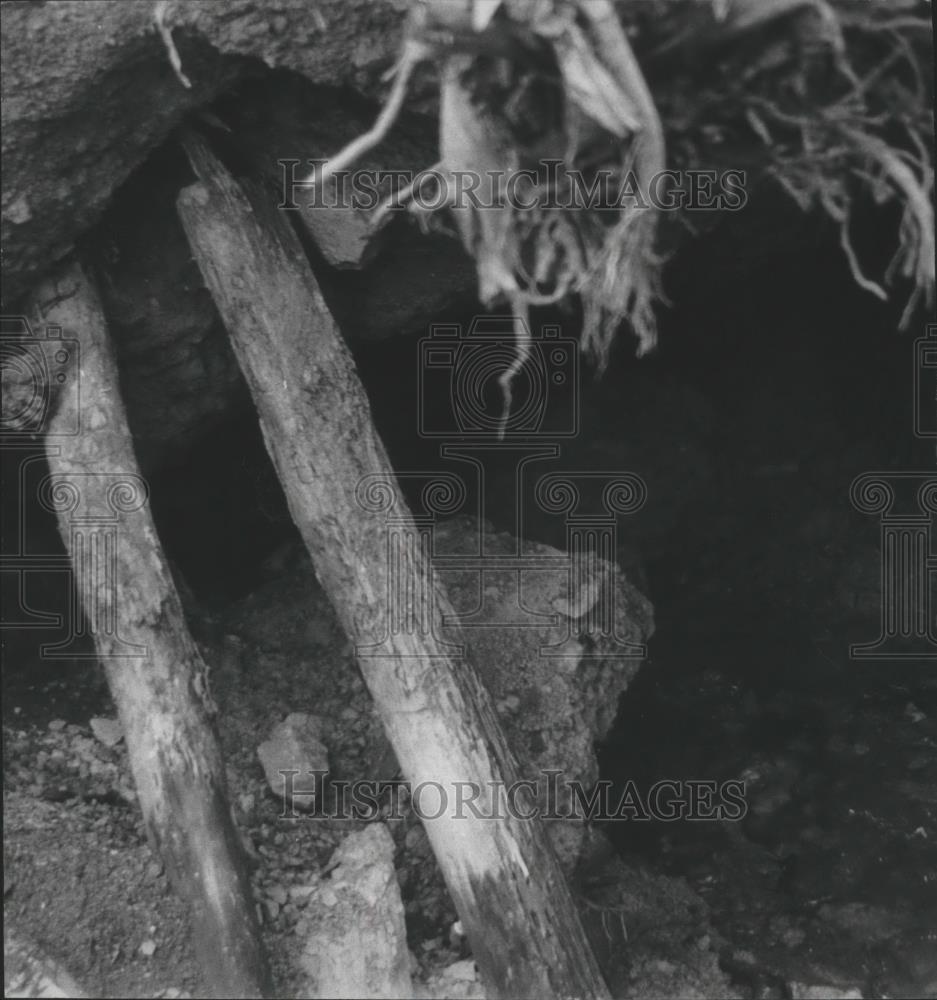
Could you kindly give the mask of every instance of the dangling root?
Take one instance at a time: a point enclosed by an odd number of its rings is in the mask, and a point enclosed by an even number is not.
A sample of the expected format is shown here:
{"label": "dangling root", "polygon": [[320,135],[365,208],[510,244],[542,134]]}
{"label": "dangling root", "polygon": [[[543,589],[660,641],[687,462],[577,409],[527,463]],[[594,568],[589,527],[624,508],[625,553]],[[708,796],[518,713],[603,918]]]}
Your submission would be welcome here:
{"label": "dangling root", "polygon": [[421,171],[406,185],[399,191],[393,192],[385,198],[369,217],[369,223],[371,227],[375,231],[381,227],[395,209],[402,208],[408,204],[430,179],[439,180],[441,167],[441,163],[437,162],[432,166]]}
{"label": "dangling root", "polygon": [[167,5],[167,0],[159,0],[153,11],[154,22],[166,49],[170,63],[177,77],[185,88],[191,89],[191,82],[182,69],[181,59],[172,37],[171,28],[165,24],[165,16]]}
{"label": "dangling root", "polygon": [[503,442],[509,419],[513,398],[511,386],[514,378],[519,372],[530,356],[531,338],[528,315],[527,301],[523,295],[512,295],[511,300],[516,354],[512,363],[502,374],[498,380],[502,390],[503,400],[503,410],[498,431],[498,440]]}
{"label": "dangling root", "polygon": [[381,142],[393,126],[401,110],[410,78],[416,65],[428,57],[431,51],[428,46],[417,40],[410,38],[406,42],[394,75],[395,80],[387,101],[372,129],[355,139],[324,164],[320,170],[313,170],[303,183],[323,185],[330,177],[346,168]]}
{"label": "dangling root", "polygon": [[[612,336],[623,318],[629,321],[639,342],[639,354],[646,354],[657,342],[654,303],[660,300],[659,271],[663,260],[656,254],[657,212],[653,208],[626,211],[592,257],[588,274],[583,277],[583,301],[586,318],[583,342],[595,358],[599,372],[607,364]],[[638,174],[646,183],[663,171],[666,165],[666,152],[663,126],[654,100],[631,46],[612,5],[608,0],[584,0],[578,6],[589,24],[596,50],[630,99],[642,125],[629,152]]]}

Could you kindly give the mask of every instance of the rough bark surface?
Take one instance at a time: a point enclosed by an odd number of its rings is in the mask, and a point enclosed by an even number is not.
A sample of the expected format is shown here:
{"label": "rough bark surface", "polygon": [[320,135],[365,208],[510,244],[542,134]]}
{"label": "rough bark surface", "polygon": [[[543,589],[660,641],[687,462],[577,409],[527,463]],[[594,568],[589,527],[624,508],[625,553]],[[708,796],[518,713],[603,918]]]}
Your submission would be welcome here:
{"label": "rough bark surface", "polygon": [[[376,476],[392,490],[394,481],[383,445],[375,434],[367,400],[350,357],[291,229],[256,188],[243,192],[201,143],[189,145],[201,182],[181,193],[178,207],[195,255],[212,290],[257,405],[262,430],[297,525],[344,630],[361,652],[385,632],[388,539],[386,521],[358,500],[365,477]],[[473,947],[473,951],[491,996],[604,997],[609,995],[583,931],[566,882],[539,823],[512,818],[502,807],[498,819],[473,814],[426,822],[427,833]],[[390,629],[385,633],[386,656],[359,655],[359,663],[404,774],[414,784],[433,781],[451,792],[469,781],[480,785],[482,802],[496,783],[515,780],[517,768],[504,738],[489,695],[474,670],[437,639],[434,629]],[[404,551],[398,569],[402,587],[444,616],[453,612],[441,586],[423,561]],[[412,517],[399,497],[394,516],[401,532],[414,531]]]}
{"label": "rough bark surface", "polygon": [[154,23],[154,3],[114,3],[103,0],[65,0],[55,3],[9,2],[3,4],[2,61],[2,225],[4,302],[8,309],[100,216],[112,193],[189,112],[209,103],[240,78],[265,67],[291,69],[320,84],[372,91],[396,50],[405,5],[388,0],[274,0],[220,3],[174,0],[165,5],[164,23],[171,29],[192,87],[187,90],[176,76]]}
{"label": "rough bark surface", "polygon": [[78,264],[64,267],[38,289],[34,301],[41,321],[57,325],[78,342],[80,363],[63,386],[46,437],[50,474],[42,502],[57,513],[60,529],[75,571],[75,586],[123,726],[148,839],[162,857],[177,893],[189,904],[197,954],[204,973],[204,987],[212,996],[249,997],[270,994],[269,976],[262,951],[241,844],[227,803],[225,771],[216,735],[205,666],[191,636],[149,512],[147,487],[137,468],[100,301],[93,283]]}

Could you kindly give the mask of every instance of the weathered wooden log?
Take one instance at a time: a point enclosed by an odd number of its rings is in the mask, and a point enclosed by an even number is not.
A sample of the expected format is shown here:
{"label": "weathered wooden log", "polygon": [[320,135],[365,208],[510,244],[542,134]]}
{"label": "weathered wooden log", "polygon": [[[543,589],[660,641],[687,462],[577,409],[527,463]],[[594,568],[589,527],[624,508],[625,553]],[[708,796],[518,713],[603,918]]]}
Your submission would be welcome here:
{"label": "weathered wooden log", "polygon": [[[355,497],[359,485],[370,475],[393,482],[392,471],[349,352],[329,312],[293,231],[257,186],[238,185],[197,136],[191,136],[186,145],[200,182],[182,191],[177,205],[196,259],[214,297],[255,400],[266,444],[281,480],[293,516],[346,633],[359,650],[380,636],[385,614],[386,524]],[[359,663],[405,777],[414,785],[435,782],[451,795],[469,782],[479,791],[479,812],[424,821],[428,835],[491,997],[605,997],[609,996],[563,876],[539,822],[522,819],[503,808],[490,817],[492,789],[516,779],[516,767],[497,720],[489,695],[470,664],[456,660],[432,629],[388,629],[386,659],[359,655]],[[424,594],[440,616],[453,613],[433,570],[410,551],[401,552],[397,578],[415,602]],[[395,526],[404,534],[414,523],[400,497],[394,511]]]}
{"label": "weathered wooden log", "polygon": [[68,373],[46,431],[50,475],[40,499],[55,512],[75,571],[75,585],[124,730],[130,761],[148,838],[162,858],[174,888],[190,907],[196,954],[204,975],[203,988],[218,997],[270,996],[272,989],[262,948],[242,848],[227,800],[225,771],[213,719],[214,709],[207,687],[206,668],[185,623],[182,608],[149,511],[147,486],[138,471],[103,312],[94,282],[79,264],[68,264],[39,286],[33,301],[40,322],[59,326],[78,347],[80,362]]}

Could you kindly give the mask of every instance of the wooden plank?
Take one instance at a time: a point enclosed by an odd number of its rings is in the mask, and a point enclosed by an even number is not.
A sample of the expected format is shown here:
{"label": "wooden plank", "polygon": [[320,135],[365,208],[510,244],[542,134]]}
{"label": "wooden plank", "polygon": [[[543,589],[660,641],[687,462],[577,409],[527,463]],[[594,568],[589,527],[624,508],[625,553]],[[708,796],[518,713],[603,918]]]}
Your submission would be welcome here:
{"label": "wooden plank", "polygon": [[[195,256],[225,324],[256,405],[265,441],[319,578],[349,638],[358,646],[380,638],[385,612],[386,522],[356,501],[356,489],[366,476],[393,477],[349,352],[329,312],[293,231],[257,186],[236,183],[199,137],[189,136],[187,148],[200,182],[182,191],[177,206]],[[511,816],[502,808],[498,817],[446,815],[424,824],[491,997],[608,997],[607,989],[585,936],[569,890],[540,823]],[[481,791],[481,803],[495,783],[516,780],[516,768],[486,689],[469,663],[455,660],[430,631],[401,629],[388,631],[391,659],[359,657],[359,663],[403,772],[412,784],[438,781],[451,796],[456,782],[473,782]],[[438,615],[453,613],[443,588],[424,562],[403,555],[401,575],[410,594],[431,594]],[[412,517],[400,501],[393,514],[401,532],[413,528]]]}
{"label": "wooden plank", "polygon": [[147,487],[138,470],[103,310],[94,282],[79,264],[70,263],[41,285],[32,301],[41,322],[59,325],[67,336],[79,341],[80,367],[69,372],[48,425],[46,440],[51,475],[44,501],[56,511],[61,532],[75,569],[75,584],[122,723],[148,839],[163,860],[175,890],[190,906],[195,949],[209,994],[218,997],[271,996],[272,989],[260,939],[241,843],[227,800],[225,772],[215,728],[205,666],[185,623],[182,608],[149,510]]}

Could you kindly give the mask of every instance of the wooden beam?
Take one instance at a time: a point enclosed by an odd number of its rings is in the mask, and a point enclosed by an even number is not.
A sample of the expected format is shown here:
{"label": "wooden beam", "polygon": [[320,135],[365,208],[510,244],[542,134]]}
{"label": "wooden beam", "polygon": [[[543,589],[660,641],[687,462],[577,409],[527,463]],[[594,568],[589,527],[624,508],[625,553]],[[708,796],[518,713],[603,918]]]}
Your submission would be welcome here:
{"label": "wooden beam", "polygon": [[[367,399],[348,350],[327,307],[293,231],[261,188],[236,182],[197,136],[190,136],[186,146],[200,182],[182,191],[177,206],[194,254],[217,305],[254,398],[266,444],[318,576],[350,640],[358,646],[380,639],[385,616],[386,526],[383,518],[356,501],[356,490],[368,475],[393,481],[391,465],[373,425]],[[566,883],[540,822],[521,819],[502,809],[497,817],[446,815],[424,824],[491,997],[605,997],[609,996]],[[455,660],[431,630],[390,629],[385,638],[392,655],[386,659],[359,656],[360,667],[405,776],[413,784],[437,781],[452,796],[456,782],[472,782],[486,798],[494,782],[511,783],[518,776],[487,691],[469,662]],[[403,552],[399,578],[410,595],[430,595],[438,616],[453,613],[444,591],[426,563]],[[404,533],[414,525],[401,497],[394,511],[395,525]]]}
{"label": "wooden beam", "polygon": [[208,693],[206,668],[185,623],[182,608],[149,510],[147,486],[138,471],[105,318],[94,282],[81,266],[69,263],[40,286],[32,301],[40,322],[61,327],[66,340],[77,341],[80,363],[69,370],[47,427],[46,447],[50,471],[42,499],[54,511],[75,571],[75,585],[124,730],[145,828],[152,847],[162,858],[175,890],[189,906],[197,961],[202,966],[203,986],[212,997],[270,997],[272,988],[260,938],[242,847],[227,799],[225,771],[213,720],[214,708]]}

